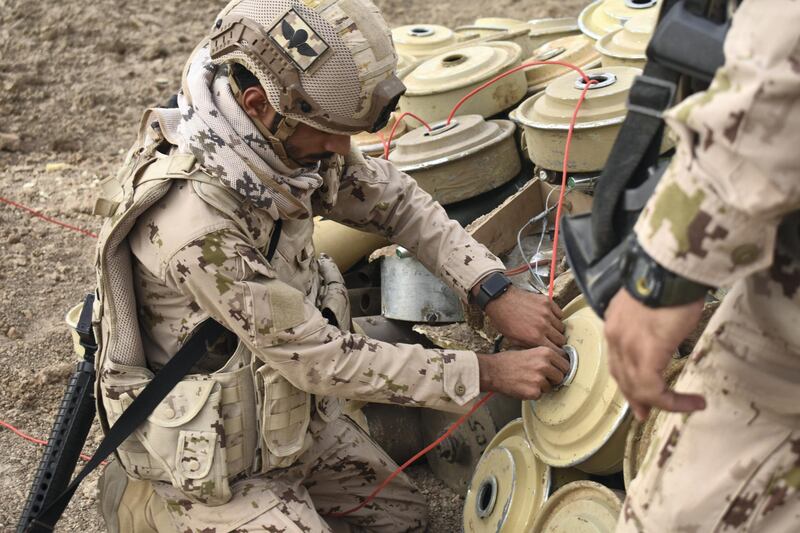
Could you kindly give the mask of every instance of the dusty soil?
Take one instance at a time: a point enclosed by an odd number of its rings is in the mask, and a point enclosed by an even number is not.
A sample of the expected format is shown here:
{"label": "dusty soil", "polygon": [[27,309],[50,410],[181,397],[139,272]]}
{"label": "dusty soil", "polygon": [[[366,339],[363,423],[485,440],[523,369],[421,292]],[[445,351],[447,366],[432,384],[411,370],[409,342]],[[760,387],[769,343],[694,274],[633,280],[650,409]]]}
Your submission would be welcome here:
{"label": "dusty soil", "polygon": [[[178,86],[182,64],[225,2],[205,0],[174,2],[97,0],[93,2],[28,0],[0,0],[0,196],[32,207],[71,224],[95,231],[100,225],[90,214],[99,180],[113,173],[124,151],[132,141],[142,109],[165,102]],[[45,438],[75,359],[63,321],[64,313],[94,286],[92,263],[93,239],[31,217],[4,204],[0,210],[0,419],[38,438]],[[451,26],[468,23],[478,16],[529,18],[577,14],[586,0],[497,0],[489,5],[477,2],[410,0],[377,0],[391,25],[431,21]],[[13,530],[35,472],[42,448],[15,436],[11,431],[0,428],[0,530]],[[448,532],[460,530],[461,500],[445,489],[423,466],[412,471],[431,499],[431,531]],[[76,495],[58,529],[65,531],[105,531],[95,507],[95,479],[90,479]],[[99,443],[100,435],[95,427],[85,448],[90,452]]]}

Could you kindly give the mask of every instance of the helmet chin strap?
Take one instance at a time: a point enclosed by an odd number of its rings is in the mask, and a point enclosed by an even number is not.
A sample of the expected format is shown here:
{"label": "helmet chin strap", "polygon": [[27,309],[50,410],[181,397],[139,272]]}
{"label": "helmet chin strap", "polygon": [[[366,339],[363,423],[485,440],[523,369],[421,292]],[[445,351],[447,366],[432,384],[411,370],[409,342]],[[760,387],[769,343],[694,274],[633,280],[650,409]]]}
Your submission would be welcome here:
{"label": "helmet chin strap", "polygon": [[[250,118],[252,122],[268,143],[273,151],[284,164],[293,171],[303,167],[288,155],[284,144],[295,131],[300,122],[282,115],[276,110],[276,114],[269,128],[260,120],[251,116]],[[241,100],[242,92],[235,78],[232,74],[232,69],[229,69],[228,77],[231,89],[237,101],[241,104]]]}

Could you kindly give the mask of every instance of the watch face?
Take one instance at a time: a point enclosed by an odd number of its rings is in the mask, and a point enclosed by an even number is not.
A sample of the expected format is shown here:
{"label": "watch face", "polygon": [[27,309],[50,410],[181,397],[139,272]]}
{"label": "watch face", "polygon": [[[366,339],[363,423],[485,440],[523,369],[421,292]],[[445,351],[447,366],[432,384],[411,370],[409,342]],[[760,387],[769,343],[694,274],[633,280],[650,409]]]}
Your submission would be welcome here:
{"label": "watch face", "polygon": [[490,296],[494,296],[498,292],[507,287],[510,282],[510,280],[502,274],[497,273],[490,276],[483,285],[482,287]]}

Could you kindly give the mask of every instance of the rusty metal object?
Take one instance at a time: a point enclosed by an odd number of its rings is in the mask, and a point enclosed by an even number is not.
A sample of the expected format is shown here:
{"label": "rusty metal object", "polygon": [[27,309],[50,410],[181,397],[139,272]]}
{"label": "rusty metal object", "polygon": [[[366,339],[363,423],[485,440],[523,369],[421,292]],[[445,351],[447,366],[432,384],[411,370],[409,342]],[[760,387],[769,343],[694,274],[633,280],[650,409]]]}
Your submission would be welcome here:
{"label": "rusty metal object", "polygon": [[549,494],[551,481],[550,468],[534,456],[526,437],[521,419],[516,419],[501,429],[489,444],[476,468],[466,495],[463,516],[464,531],[472,533],[512,533],[530,531],[534,520]]}
{"label": "rusty metal object", "polygon": [[433,130],[429,131],[424,127],[416,128],[397,141],[396,148],[388,158],[402,171],[412,176],[422,188],[432,195],[434,199],[444,205],[466,200],[500,187],[515,177],[521,169],[521,163],[513,137],[515,126],[511,121],[500,120],[486,121],[479,115],[459,115],[449,124],[442,122],[430,124]]}
{"label": "rusty metal object", "polygon": [[381,289],[378,287],[370,287],[368,288],[362,288],[348,289],[348,295],[351,306],[351,318],[379,315],[381,310]]}
{"label": "rusty metal object", "polygon": [[422,449],[427,444],[422,437],[420,418],[420,409],[416,408],[384,404],[367,404],[361,408],[371,438],[386,451],[389,456],[398,464],[402,464]]}
{"label": "rusty metal object", "polygon": [[[523,57],[522,49],[515,43],[500,41],[463,46],[432,57],[423,62],[404,79],[407,90],[399,101],[400,111],[413,113],[431,122],[445,119],[456,104],[462,97],[502,72],[519,65]],[[525,97],[527,85],[524,73],[520,71],[508,76],[471,98],[459,110],[460,115],[478,114],[486,118],[507,110]]]}
{"label": "rusty metal object", "polygon": [[[542,61],[559,61],[574,65],[584,70],[591,69],[599,66],[601,59],[600,53],[596,50],[594,41],[583,35],[577,34],[550,41],[534,50],[530,56],[523,62]],[[575,72],[568,67],[559,65],[539,65],[525,69],[528,88],[528,93],[532,94],[544,90],[549,83],[561,76]]]}
{"label": "rusty metal object", "polygon": [[368,337],[390,343],[419,344],[427,348],[436,347],[426,337],[412,330],[412,324],[405,322],[392,320],[379,315],[359,317],[353,318],[353,328],[356,333],[368,336]]}
{"label": "rusty metal object", "polygon": [[392,30],[392,39],[399,54],[417,59],[427,58],[437,54],[442,49],[456,43],[456,37],[454,31],[444,26],[432,24],[414,24],[398,27]]}
{"label": "rusty metal object", "polygon": [[537,456],[552,467],[574,467],[589,473],[603,475],[619,472],[622,468],[625,440],[630,421],[628,404],[607,369],[607,346],[603,332],[603,322],[590,308],[583,297],[578,297],[563,309],[566,341],[565,349],[570,358],[571,370],[561,387],[543,396],[535,402],[524,402],[522,408],[526,433]]}
{"label": "rusty metal object", "polygon": [[[658,409],[652,409],[647,419],[643,422],[633,421],[627,436],[626,443],[623,468],[625,486],[629,487],[642,467],[651,442],[664,418],[666,416],[664,412]],[[664,373],[664,378],[668,388],[672,389],[686,364],[687,358],[672,359]]]}
{"label": "rusty metal object", "polygon": [[646,50],[654,31],[657,20],[655,10],[633,17],[625,23],[623,27],[608,34],[599,39],[595,45],[597,52],[602,55],[602,67],[621,66],[626,66],[643,69],[647,61]]}
{"label": "rusty metal object", "polygon": [[553,494],[544,505],[538,515],[531,530],[540,533],[554,533],[558,532],[581,533],[611,533],[615,530],[617,521],[622,509],[623,493],[609,489],[598,483],[590,481],[576,481],[565,486]]}

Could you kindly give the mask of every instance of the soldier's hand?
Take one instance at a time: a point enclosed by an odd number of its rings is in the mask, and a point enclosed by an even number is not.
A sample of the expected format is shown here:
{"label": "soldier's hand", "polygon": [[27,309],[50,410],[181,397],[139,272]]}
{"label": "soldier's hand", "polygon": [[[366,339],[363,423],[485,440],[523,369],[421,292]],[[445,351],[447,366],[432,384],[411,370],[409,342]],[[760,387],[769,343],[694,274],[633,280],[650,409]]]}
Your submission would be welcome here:
{"label": "soldier's hand", "polygon": [[543,346],[525,350],[500,352],[490,355],[478,354],[481,391],[489,391],[501,393],[522,400],[536,400],[542,395],[561,383],[569,370],[569,363],[561,350],[554,350]]}
{"label": "soldier's hand", "polygon": [[545,295],[536,294],[511,286],[505,294],[490,302],[486,307],[486,313],[497,330],[504,335],[506,339],[515,345],[528,347],[537,346],[545,346],[555,350],[559,349],[565,344],[564,328],[561,309]]}
{"label": "soldier's hand", "polygon": [[703,308],[703,299],[686,305],[655,309],[645,306],[630,295],[626,290],[622,288],[612,299],[605,314],[605,333],[609,346],[609,364],[610,370],[630,404],[636,418],[641,421],[645,419],[652,407],[674,412],[688,412],[705,409],[705,401],[702,395],[677,393],[668,389],[663,377],[663,372],[681,341],[698,325]]}

